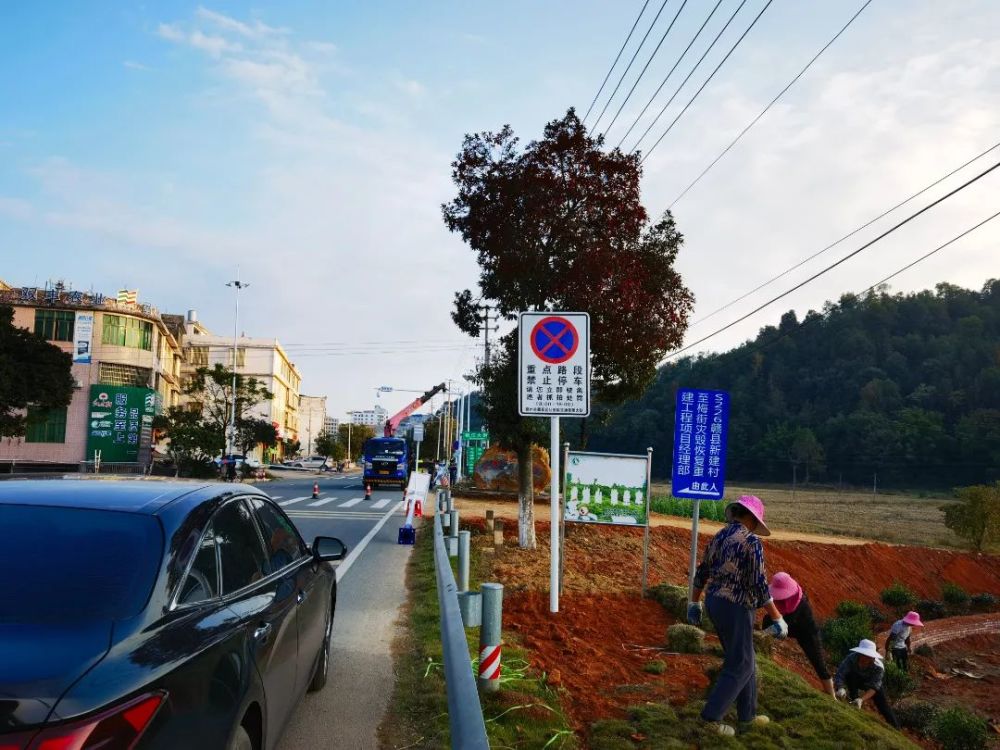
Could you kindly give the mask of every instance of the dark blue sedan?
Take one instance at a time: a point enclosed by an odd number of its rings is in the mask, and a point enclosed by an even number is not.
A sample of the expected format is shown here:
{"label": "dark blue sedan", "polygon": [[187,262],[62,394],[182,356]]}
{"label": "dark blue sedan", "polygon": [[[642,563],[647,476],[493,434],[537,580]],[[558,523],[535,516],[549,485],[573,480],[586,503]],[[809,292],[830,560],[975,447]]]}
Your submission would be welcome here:
{"label": "dark blue sedan", "polygon": [[267,750],[273,747],[303,692],[322,688],[327,678],[337,582],[329,562],[342,559],[347,551],[341,540],[319,536],[309,548],[280,508],[253,487],[133,481],[0,481],[0,750]]}

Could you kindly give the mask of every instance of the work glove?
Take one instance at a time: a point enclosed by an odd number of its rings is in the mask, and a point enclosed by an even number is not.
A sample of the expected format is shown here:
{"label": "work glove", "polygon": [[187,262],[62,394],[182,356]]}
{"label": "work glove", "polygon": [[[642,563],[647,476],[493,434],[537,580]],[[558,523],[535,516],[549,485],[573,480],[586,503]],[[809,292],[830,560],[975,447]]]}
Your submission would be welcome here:
{"label": "work glove", "polygon": [[836,690],[835,695],[837,699],[842,701],[847,699],[847,690],[844,688],[840,688]]}
{"label": "work glove", "polygon": [[775,621],[767,628],[765,632],[770,635],[779,640],[787,639],[788,633],[788,628],[787,624],[783,618],[780,618]]}
{"label": "work glove", "polygon": [[857,698],[851,702],[856,708],[861,709],[863,705],[863,701],[861,698]]}
{"label": "work glove", "polygon": [[702,623],[703,608],[701,602],[689,602],[687,609],[687,622],[691,625],[700,627]]}

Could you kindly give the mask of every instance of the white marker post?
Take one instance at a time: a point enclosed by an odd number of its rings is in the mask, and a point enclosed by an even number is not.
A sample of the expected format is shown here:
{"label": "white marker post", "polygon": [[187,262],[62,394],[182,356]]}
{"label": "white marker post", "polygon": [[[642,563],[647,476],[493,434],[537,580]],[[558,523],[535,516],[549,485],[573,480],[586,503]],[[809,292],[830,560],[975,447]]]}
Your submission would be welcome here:
{"label": "white marker post", "polygon": [[550,455],[551,478],[550,493],[550,612],[559,612],[560,568],[560,524],[561,518],[560,495],[560,417],[587,417],[590,412],[590,358],[589,315],[585,313],[539,312],[522,312],[519,317],[519,414],[526,417],[549,417],[551,428]]}

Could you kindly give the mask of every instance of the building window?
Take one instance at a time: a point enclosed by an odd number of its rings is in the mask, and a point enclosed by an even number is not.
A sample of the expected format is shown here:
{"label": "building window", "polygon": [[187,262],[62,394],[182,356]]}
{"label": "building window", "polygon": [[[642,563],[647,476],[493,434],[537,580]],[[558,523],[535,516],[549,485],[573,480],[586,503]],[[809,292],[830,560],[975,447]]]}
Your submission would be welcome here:
{"label": "building window", "polygon": [[27,412],[27,426],[25,436],[25,443],[65,443],[67,409],[64,407],[45,410],[29,408]]}
{"label": "building window", "polygon": [[102,342],[106,344],[147,350],[152,351],[152,331],[153,327],[151,322],[132,317],[103,314],[103,331]]}
{"label": "building window", "polygon": [[47,309],[35,309],[35,333],[50,341],[73,341],[75,315],[74,311],[67,311]]}
{"label": "building window", "polygon": [[148,387],[152,373],[151,369],[138,367],[130,365],[117,363],[101,362],[99,366],[99,383],[105,385],[137,387]]}
{"label": "building window", "polygon": [[189,363],[195,366],[208,366],[208,347],[192,347],[187,350]]}

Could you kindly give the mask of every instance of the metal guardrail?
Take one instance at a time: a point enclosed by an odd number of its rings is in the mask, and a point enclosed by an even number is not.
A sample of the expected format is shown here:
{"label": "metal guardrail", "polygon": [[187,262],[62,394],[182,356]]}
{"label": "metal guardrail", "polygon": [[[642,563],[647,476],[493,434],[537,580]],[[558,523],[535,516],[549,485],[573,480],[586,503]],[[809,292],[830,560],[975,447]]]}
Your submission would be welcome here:
{"label": "metal guardrail", "polygon": [[440,511],[440,490],[434,506],[434,554],[440,617],[440,626],[452,750],[489,750],[489,744],[475,679],[471,666],[466,635],[458,602],[458,590],[445,544]]}

